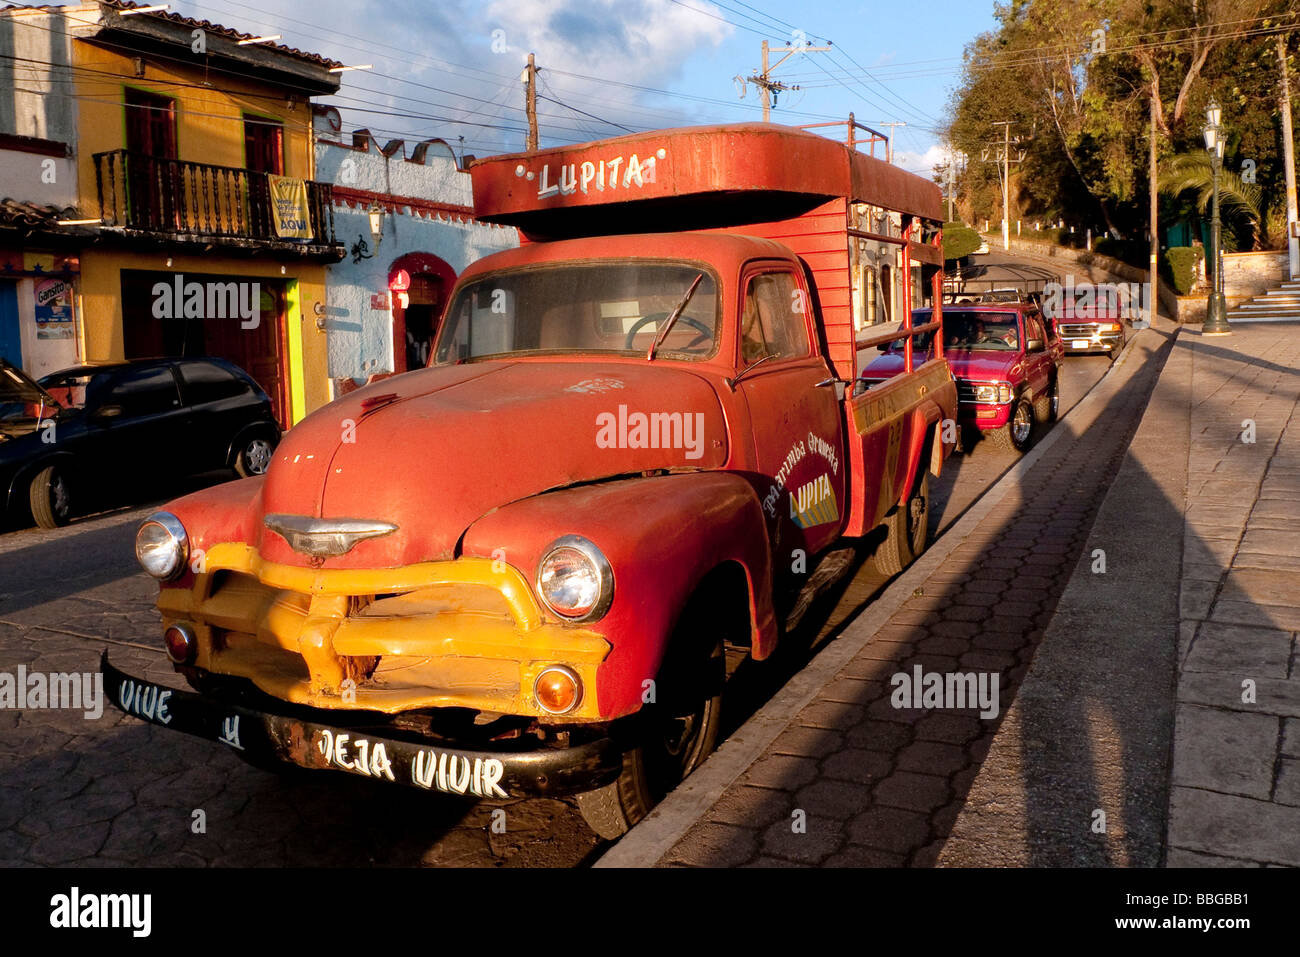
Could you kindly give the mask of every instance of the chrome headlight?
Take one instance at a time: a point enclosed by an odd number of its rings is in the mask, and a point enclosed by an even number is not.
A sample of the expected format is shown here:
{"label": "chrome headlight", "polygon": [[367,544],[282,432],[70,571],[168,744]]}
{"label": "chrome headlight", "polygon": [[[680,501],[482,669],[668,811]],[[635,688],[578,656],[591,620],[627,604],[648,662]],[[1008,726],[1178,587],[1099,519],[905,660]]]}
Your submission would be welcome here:
{"label": "chrome headlight", "polygon": [[137,532],[135,546],[136,557],[141,566],[154,578],[164,581],[178,577],[184,571],[188,555],[188,540],[186,532],[178,518],[167,512],[157,512],[147,518]]}
{"label": "chrome headlight", "polygon": [[598,619],[608,610],[613,598],[613,573],[608,561],[595,545],[581,536],[567,535],[558,539],[549,546],[538,566],[537,579],[538,593],[549,609],[558,615],[569,620],[582,621]]}
{"label": "chrome headlight", "polygon": [[994,383],[975,384],[975,400],[981,403],[1004,404],[1010,401],[1011,395],[1011,388],[1008,382],[998,382]]}

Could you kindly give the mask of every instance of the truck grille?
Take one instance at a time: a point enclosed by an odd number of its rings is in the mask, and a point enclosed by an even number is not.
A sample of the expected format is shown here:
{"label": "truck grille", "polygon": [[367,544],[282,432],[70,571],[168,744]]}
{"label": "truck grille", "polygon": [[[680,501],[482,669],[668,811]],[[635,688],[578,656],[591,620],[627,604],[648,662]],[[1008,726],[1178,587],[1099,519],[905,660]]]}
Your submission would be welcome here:
{"label": "truck grille", "polygon": [[975,383],[971,380],[964,379],[956,378],[957,394],[959,403],[974,403],[976,399]]}
{"label": "truck grille", "polygon": [[1060,324],[1059,331],[1061,338],[1091,338],[1097,330],[1097,323],[1079,323],[1075,324]]}

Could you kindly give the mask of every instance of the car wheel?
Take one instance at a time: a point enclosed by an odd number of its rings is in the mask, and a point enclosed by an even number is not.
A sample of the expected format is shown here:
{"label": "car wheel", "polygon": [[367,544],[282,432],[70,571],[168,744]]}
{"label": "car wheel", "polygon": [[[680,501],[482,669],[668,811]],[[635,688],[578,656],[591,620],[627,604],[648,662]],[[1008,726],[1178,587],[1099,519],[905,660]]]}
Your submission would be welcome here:
{"label": "car wheel", "polygon": [[47,466],[34,476],[29,489],[29,499],[33,519],[39,527],[47,529],[59,528],[68,524],[72,514],[72,501],[68,481],[62,470],[57,466]]}
{"label": "car wheel", "polygon": [[929,472],[924,454],[918,468],[920,474],[914,483],[913,493],[902,507],[896,508],[886,520],[885,525],[887,532],[886,538],[877,549],[873,558],[873,564],[879,573],[891,577],[900,572],[924,552],[928,539],[929,501]]}
{"label": "car wheel", "polygon": [[1035,418],[1033,409],[1028,399],[1022,397],[1017,401],[1008,424],[1002,428],[987,434],[995,446],[1004,450],[1024,453],[1032,443],[1035,430]]}
{"label": "car wheel", "polygon": [[236,457],[234,467],[238,474],[245,478],[264,474],[269,466],[275,446],[271,441],[264,436],[257,436],[245,442]]}
{"label": "car wheel", "polygon": [[602,838],[612,840],[624,834],[713,752],[719,734],[722,691],[726,675],[722,630],[702,602],[692,601],[675,632],[668,656],[654,684],[656,700],[629,721],[638,742],[623,754],[623,767],[617,780],[601,788],[576,796],[579,810],[590,828]]}

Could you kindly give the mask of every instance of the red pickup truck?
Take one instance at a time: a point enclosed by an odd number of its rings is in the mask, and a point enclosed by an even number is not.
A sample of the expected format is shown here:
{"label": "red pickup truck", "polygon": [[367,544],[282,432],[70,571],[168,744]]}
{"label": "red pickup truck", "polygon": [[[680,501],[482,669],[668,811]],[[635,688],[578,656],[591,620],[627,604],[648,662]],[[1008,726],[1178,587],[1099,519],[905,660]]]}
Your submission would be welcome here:
{"label": "red pickup truck", "polygon": [[[623,832],[708,755],[718,738],[726,640],[763,660],[864,536],[883,527],[874,561],[892,574],[926,547],[929,479],[950,452],[940,426],[957,415],[957,390],[943,355],[940,313],[913,326],[910,307],[936,301],[941,272],[939,189],[933,184],[812,132],[763,124],[670,130],[480,161],[472,169],[477,215],[519,228],[530,242],[474,263],[453,287],[428,367],[363,387],[311,415],[285,436],[265,476],[189,494],[148,519],[136,537],[140,564],[157,579],[167,653],[198,694],[165,689],[101,663],[112,700],[133,716],[213,740],[258,764],[285,762],[482,799],[573,793],[592,828],[609,838]],[[868,260],[894,270],[902,319],[875,329],[859,309]],[[873,344],[905,338],[900,375],[866,395],[845,393]]]}
{"label": "red pickup truck", "polygon": [[[1066,350],[1051,323],[1044,320],[1036,306],[1027,302],[950,305],[943,310],[946,335],[946,356],[957,383],[961,426],[979,431],[1001,448],[1022,453],[1031,446],[1038,425],[1055,421],[1059,411],[1059,370]],[[901,340],[880,346],[884,354],[868,365],[860,377],[859,392],[877,387],[902,371],[904,345]],[[914,313],[914,323],[919,326],[929,323],[930,311],[922,308]]]}

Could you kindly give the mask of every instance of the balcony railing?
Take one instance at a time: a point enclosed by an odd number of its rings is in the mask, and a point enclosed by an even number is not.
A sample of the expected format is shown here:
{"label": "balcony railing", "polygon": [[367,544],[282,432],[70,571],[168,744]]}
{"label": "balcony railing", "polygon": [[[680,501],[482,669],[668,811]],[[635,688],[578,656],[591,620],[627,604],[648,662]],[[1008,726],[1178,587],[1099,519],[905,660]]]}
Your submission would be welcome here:
{"label": "balcony railing", "polygon": [[331,184],[310,181],[305,182],[312,237],[306,240],[281,237],[277,232],[272,213],[268,174],[244,169],[177,160],[122,150],[94,154],[98,198],[103,225],[173,239],[219,240],[239,244],[271,244],[304,247],[343,247],[335,241]]}

